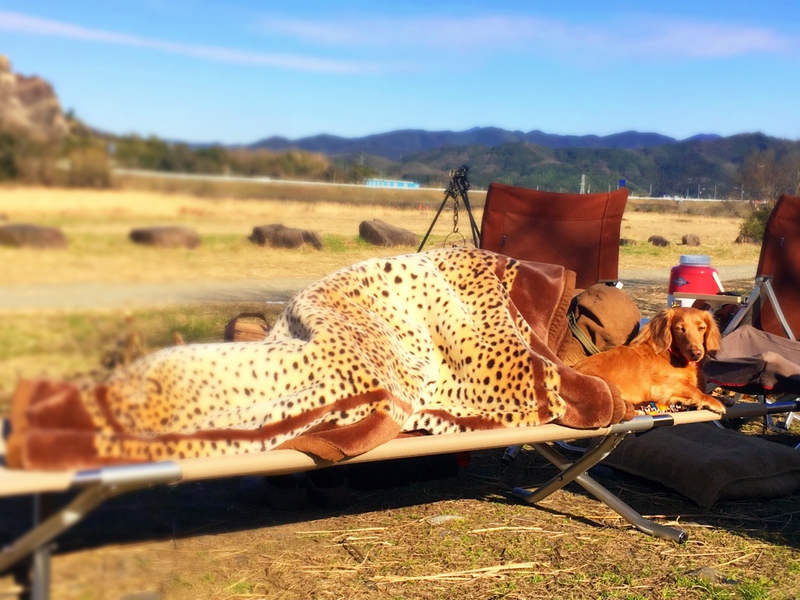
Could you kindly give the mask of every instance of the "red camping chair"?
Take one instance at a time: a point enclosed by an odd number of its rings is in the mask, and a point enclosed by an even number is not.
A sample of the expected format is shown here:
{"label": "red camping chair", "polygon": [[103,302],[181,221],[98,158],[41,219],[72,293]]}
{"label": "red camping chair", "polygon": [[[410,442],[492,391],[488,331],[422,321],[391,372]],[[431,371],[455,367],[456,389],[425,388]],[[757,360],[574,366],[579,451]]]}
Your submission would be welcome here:
{"label": "red camping chair", "polygon": [[795,340],[800,332],[800,197],[784,194],[778,200],[767,222],[757,272],[756,287],[749,303],[753,308],[752,319],[753,326],[769,333]]}
{"label": "red camping chair", "polygon": [[[576,289],[585,289],[599,283],[614,284],[618,279],[619,244],[621,223],[628,196],[628,188],[623,188],[607,193],[583,194],[559,193],[519,187],[494,182],[489,185],[484,206],[479,247],[518,259],[562,265],[576,274]],[[579,326],[575,307],[570,307],[568,318],[571,332],[589,354],[599,351],[590,335]],[[507,448],[504,462],[512,461],[521,447]],[[562,442],[557,443],[563,447],[576,453],[585,449]],[[593,322],[593,315],[587,322]]]}
{"label": "red camping chair", "polygon": [[491,183],[486,194],[479,247],[519,259],[561,265],[577,273],[576,287],[585,289],[599,282],[614,283],[618,277],[619,243],[621,222],[628,196],[628,188],[623,188],[607,193],[583,194],[570,194],[536,190],[496,183]]}
{"label": "red camping chair", "polygon": [[[767,402],[767,396],[800,397],[800,343],[797,336],[800,331],[800,197],[784,194],[778,200],[767,222],[758,265],[755,288],[723,331],[722,349],[704,368],[709,383],[737,392],[755,395],[763,402]],[[794,420],[800,420],[797,414],[791,412],[782,426],[787,429]]]}

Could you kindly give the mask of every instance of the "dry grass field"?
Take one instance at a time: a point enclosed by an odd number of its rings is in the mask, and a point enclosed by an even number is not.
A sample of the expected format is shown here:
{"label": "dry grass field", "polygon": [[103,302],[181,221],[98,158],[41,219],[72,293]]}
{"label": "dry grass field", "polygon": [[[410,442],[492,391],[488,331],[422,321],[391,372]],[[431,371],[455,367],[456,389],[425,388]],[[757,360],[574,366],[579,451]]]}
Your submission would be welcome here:
{"label": "dry grass field", "polygon": [[[524,451],[512,466],[502,469],[499,452],[476,452],[457,477],[423,481],[386,489],[355,489],[346,507],[337,509],[275,510],[266,504],[260,479],[213,481],[144,491],[116,498],[60,539],[53,563],[53,598],[71,600],[118,600],[271,598],[426,599],[639,599],[674,598],[744,600],[800,598],[800,495],[766,501],[725,502],[705,510],[669,490],[608,472],[596,475],[620,498],[661,523],[679,523],[690,532],[690,542],[680,546],[635,532],[614,513],[572,485],[548,498],[540,507],[520,506],[505,493],[513,485],[537,486],[555,473],[534,451]],[[211,186],[147,189],[151,182],[109,191],[0,187],[0,217],[11,223],[33,223],[61,227],[71,242],[66,250],[37,251],[0,247],[0,291],[78,283],[234,282],[241,280],[286,278],[313,279],[365,258],[417,250],[375,248],[358,239],[359,222],[377,218],[424,235],[443,196],[437,193],[359,191],[356,199],[337,189],[269,187],[230,191]],[[250,301],[159,306],[132,310],[6,310],[0,297],[0,414],[4,413],[13,383],[20,376],[66,377],[93,372],[96,377],[131,357],[124,344],[136,338],[140,352],[171,344],[174,331],[190,342],[221,339],[223,322],[239,311],[266,308]],[[620,269],[668,269],[683,252],[709,254],[715,266],[756,263],[758,247],[733,244],[741,219],[694,206],[672,206],[663,211],[630,203],[621,234],[640,243],[621,248]],[[131,227],[171,223],[196,228],[203,240],[196,250],[160,250],[135,246],[126,239]],[[325,249],[275,250],[253,246],[247,239],[253,226],[270,223],[316,230],[322,235]],[[0,546],[21,530],[30,508],[22,499],[0,500]],[[658,282],[625,288],[647,315],[664,300],[666,290]],[[441,245],[452,230],[452,210],[443,211],[429,246]],[[15,598],[20,591],[9,576],[0,576],[0,598]],[[700,235],[703,245],[690,251],[678,243],[688,232]],[[654,233],[672,241],[670,248],[655,248],[645,242]],[[778,443],[797,444],[797,432],[769,437]],[[460,232],[469,234],[465,213],[461,215]],[[270,320],[281,307],[269,306],[266,311]]]}
{"label": "dry grass field", "polygon": [[[0,261],[5,285],[77,282],[144,282],[210,280],[229,281],[239,279],[289,277],[308,278],[321,277],[341,267],[369,257],[416,250],[376,248],[365,244],[357,237],[360,222],[377,218],[417,233],[421,239],[435,217],[439,204],[431,201],[431,195],[411,190],[403,192],[359,189],[363,203],[297,198],[261,198],[257,199],[201,198],[185,194],[127,190],[114,191],[7,188],[0,190],[0,213],[10,223],[30,223],[60,227],[70,240],[70,247],[64,252],[44,252],[0,247]],[[689,252],[710,254],[714,265],[743,264],[757,260],[758,249],[751,245],[734,245],[741,219],[735,216],[709,216],[679,212],[639,212],[632,203],[623,223],[621,235],[640,243],[621,249],[620,269],[669,267],[677,263],[678,256],[689,249],[679,246],[682,236],[692,232],[700,236],[703,245]],[[309,248],[289,252],[256,247],[246,239],[254,226],[273,223],[318,231],[326,247],[322,253]],[[166,224],[193,227],[204,240],[197,250],[159,250],[136,246],[127,240],[131,228]],[[453,228],[452,202],[440,215],[427,247],[438,245],[450,235],[448,242],[461,241],[461,234],[469,240],[469,225],[463,205],[459,215],[459,235],[451,235]],[[655,234],[664,236],[673,243],[670,248],[655,248],[645,241]],[[480,194],[476,194],[474,218],[481,223]],[[404,204],[397,199],[398,192],[406,194]]]}

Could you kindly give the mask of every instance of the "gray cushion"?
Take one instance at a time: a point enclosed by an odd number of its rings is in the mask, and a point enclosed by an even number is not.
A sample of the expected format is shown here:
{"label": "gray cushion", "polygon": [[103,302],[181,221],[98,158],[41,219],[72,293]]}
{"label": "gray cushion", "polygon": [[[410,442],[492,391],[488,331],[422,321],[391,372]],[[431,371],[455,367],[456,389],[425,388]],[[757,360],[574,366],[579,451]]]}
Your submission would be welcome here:
{"label": "gray cushion", "polygon": [[721,428],[708,422],[655,429],[637,436],[629,435],[607,458],[603,464],[661,484],[682,494],[701,506],[709,507],[722,500],[767,499],[789,495],[800,489],[800,451],[755,436]]}

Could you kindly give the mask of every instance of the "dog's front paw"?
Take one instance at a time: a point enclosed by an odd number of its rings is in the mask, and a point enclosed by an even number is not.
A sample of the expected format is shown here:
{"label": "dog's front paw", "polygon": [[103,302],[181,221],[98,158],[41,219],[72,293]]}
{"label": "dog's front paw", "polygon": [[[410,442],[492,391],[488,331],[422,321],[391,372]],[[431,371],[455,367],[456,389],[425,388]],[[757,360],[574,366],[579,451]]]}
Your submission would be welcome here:
{"label": "dog's front paw", "polygon": [[717,399],[711,396],[707,396],[705,400],[702,402],[701,407],[712,411],[718,414],[725,414],[727,409],[726,405],[721,402]]}

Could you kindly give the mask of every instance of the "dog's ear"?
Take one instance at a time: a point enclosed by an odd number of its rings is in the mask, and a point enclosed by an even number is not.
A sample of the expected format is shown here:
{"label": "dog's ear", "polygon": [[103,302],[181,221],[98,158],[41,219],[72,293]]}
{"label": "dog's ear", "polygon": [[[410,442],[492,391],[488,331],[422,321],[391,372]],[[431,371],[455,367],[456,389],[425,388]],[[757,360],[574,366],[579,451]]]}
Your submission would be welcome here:
{"label": "dog's ear", "polygon": [[674,312],[672,308],[663,309],[652,318],[645,326],[635,341],[637,343],[649,343],[654,349],[658,355],[672,346],[672,337],[671,328]]}
{"label": "dog's ear", "polygon": [[704,319],[706,327],[704,343],[706,352],[712,355],[721,348],[721,334],[718,325],[710,312],[704,310]]}

